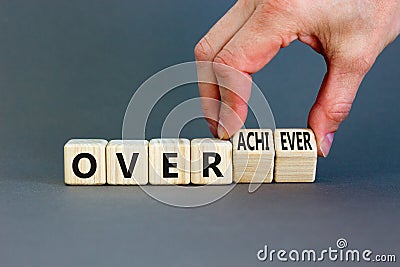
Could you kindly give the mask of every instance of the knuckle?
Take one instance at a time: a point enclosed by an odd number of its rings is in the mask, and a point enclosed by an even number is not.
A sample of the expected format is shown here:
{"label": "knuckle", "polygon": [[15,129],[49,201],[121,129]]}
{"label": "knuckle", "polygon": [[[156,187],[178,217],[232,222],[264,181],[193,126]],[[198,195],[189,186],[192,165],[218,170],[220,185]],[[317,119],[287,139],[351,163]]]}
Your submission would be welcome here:
{"label": "knuckle", "polygon": [[273,1],[263,1],[258,5],[261,12],[262,12],[268,17],[272,15],[280,15],[290,13],[294,10],[298,9],[298,4],[296,0],[275,0]]}
{"label": "knuckle", "polygon": [[209,61],[213,59],[213,56],[214,52],[212,47],[206,36],[204,36],[196,45],[194,49],[194,52],[196,60],[203,61]]}
{"label": "knuckle", "polygon": [[362,52],[358,52],[360,53],[354,53],[348,54],[345,56],[340,57],[340,61],[339,59],[338,61],[340,65],[339,67],[344,70],[343,71],[347,73],[351,73],[360,75],[364,75],[369,71],[372,66],[374,62],[374,58],[368,53]]}
{"label": "knuckle", "polygon": [[370,57],[359,56],[358,57],[351,59],[347,66],[349,71],[349,72],[362,75],[365,75],[370,69],[372,67],[373,61],[368,58]]}
{"label": "knuckle", "polygon": [[254,0],[239,0],[236,2],[242,6],[254,5]]}
{"label": "knuckle", "polygon": [[229,49],[224,48],[214,59],[213,63],[214,61],[213,67],[214,71],[220,78],[228,76],[230,75],[232,71],[231,67],[234,67],[233,60],[234,56],[232,52],[231,53]]}
{"label": "knuckle", "polygon": [[234,55],[228,48],[225,48],[215,57],[214,62],[215,63],[227,65],[232,65],[232,63]]}
{"label": "knuckle", "polygon": [[350,112],[352,105],[352,103],[346,102],[334,102],[325,106],[325,112],[328,119],[337,123],[340,123],[344,121],[348,116]]}
{"label": "knuckle", "polygon": [[365,74],[369,71],[372,66],[374,62],[374,60],[368,55],[362,55],[356,60],[355,61],[355,66],[359,71],[361,74]]}

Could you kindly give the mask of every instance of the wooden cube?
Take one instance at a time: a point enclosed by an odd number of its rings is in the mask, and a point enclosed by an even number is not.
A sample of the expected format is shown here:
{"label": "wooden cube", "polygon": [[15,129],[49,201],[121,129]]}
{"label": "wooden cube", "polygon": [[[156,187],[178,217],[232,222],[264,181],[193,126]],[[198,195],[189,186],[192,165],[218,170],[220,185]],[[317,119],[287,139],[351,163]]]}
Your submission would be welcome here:
{"label": "wooden cube", "polygon": [[269,129],[241,129],[232,137],[233,149],[233,180],[237,183],[271,183],[273,179],[274,161],[275,152],[273,140],[273,132]]}
{"label": "wooden cube", "polygon": [[191,140],[191,182],[194,184],[232,184],[232,145],[230,141],[208,138],[201,138]]}
{"label": "wooden cube", "polygon": [[275,165],[274,180],[277,182],[314,182],[316,173],[317,155],[317,148],[314,134],[312,130],[308,129],[277,129],[274,133],[275,150],[276,152]]}
{"label": "wooden cube", "polygon": [[111,140],[106,147],[107,169],[107,183],[113,185],[143,185],[148,183],[148,140]]}
{"label": "wooden cube", "polygon": [[186,139],[152,139],[149,144],[149,182],[154,185],[177,184],[190,184],[190,141]]}
{"label": "wooden cube", "polygon": [[65,144],[64,149],[64,161],[65,183],[69,185],[101,185],[106,183],[106,146],[108,142],[106,140],[98,139],[72,139]]}

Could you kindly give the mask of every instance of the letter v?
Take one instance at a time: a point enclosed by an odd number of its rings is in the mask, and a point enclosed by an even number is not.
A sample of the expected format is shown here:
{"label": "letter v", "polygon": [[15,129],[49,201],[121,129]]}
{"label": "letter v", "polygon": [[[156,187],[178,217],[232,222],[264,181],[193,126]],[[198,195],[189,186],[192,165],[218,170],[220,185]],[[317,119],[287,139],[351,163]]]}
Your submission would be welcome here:
{"label": "letter v", "polygon": [[125,161],[122,153],[116,153],[117,159],[118,157],[119,164],[121,168],[123,174],[125,178],[131,178],[132,176],[133,171],[136,164],[139,153],[133,153],[132,156],[129,166],[129,171],[126,167]]}

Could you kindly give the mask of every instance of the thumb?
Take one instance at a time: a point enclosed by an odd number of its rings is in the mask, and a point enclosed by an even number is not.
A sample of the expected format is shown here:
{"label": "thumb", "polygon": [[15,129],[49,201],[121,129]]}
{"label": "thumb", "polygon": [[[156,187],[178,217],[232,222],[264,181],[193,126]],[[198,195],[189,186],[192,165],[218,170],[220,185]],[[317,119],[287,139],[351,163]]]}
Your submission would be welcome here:
{"label": "thumb", "polygon": [[365,66],[361,64],[354,66],[354,64],[337,64],[334,62],[328,64],[328,71],[325,76],[315,103],[311,109],[308,120],[308,124],[313,130],[315,134],[318,148],[318,155],[325,157],[328,155],[334,139],[334,134],[338,129],[341,123],[345,120],[349,113],[361,82],[365,75],[369,69],[369,66]]}

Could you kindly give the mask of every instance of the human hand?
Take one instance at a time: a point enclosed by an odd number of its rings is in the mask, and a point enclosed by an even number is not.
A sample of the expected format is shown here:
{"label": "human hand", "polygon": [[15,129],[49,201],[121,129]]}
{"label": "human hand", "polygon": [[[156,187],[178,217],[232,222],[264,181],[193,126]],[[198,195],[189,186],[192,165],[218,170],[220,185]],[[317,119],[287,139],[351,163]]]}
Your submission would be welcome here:
{"label": "human hand", "polygon": [[[210,61],[227,65],[238,70],[251,81],[250,75],[260,70],[278,53],[279,49],[287,46],[296,39],[310,46],[317,52],[324,56],[327,66],[327,72],[322,83],[318,96],[309,114],[308,123],[316,134],[319,156],[327,156],[331,147],[335,131],[348,115],[360,84],[382,50],[395,39],[400,32],[400,0],[239,0],[210,30],[195,47],[195,56],[197,61]],[[221,86],[205,83],[199,83],[203,111],[212,133],[222,139],[227,139],[242,127],[247,116],[247,102],[250,96],[251,82],[238,81],[234,73],[216,63],[214,68],[198,68],[198,74],[211,80],[223,81],[230,86],[229,90]]]}

